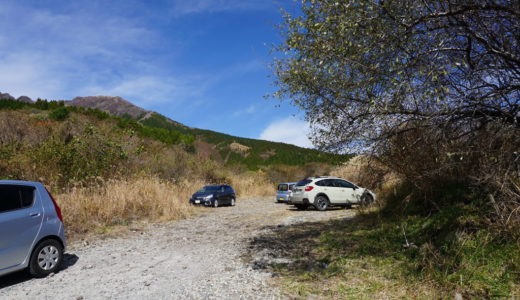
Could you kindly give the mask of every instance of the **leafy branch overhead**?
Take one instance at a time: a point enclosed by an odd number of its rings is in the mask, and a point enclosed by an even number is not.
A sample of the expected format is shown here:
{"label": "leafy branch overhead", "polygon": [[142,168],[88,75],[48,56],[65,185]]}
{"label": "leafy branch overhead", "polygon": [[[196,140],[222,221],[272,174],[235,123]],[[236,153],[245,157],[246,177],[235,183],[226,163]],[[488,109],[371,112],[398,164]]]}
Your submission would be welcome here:
{"label": "leafy branch overhead", "polygon": [[307,117],[314,126],[314,141],[324,148],[341,149],[347,146],[360,145],[358,141],[369,142],[378,141],[412,128],[456,128],[444,132],[451,140],[478,130],[495,121],[518,129],[520,118],[520,3],[516,1],[470,1],[448,0],[426,1],[394,1],[302,0],[302,13],[295,15],[285,12],[285,23],[280,27],[286,41],[276,49],[284,54],[275,64],[278,89],[277,96],[290,99],[307,113]]}

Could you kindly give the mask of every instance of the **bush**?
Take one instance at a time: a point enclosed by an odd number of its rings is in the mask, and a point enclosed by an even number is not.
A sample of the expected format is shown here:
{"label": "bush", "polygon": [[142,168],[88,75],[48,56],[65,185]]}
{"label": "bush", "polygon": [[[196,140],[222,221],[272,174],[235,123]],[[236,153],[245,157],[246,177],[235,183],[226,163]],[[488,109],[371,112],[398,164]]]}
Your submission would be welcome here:
{"label": "bush", "polygon": [[60,107],[55,109],[49,114],[49,118],[50,118],[57,121],[62,121],[68,118],[70,113],[67,107]]}

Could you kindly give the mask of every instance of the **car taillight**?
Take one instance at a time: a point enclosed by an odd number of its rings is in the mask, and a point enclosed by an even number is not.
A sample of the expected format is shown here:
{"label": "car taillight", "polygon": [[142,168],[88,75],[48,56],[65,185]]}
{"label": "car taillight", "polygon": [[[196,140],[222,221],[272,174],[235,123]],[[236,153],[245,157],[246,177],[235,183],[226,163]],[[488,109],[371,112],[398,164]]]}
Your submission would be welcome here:
{"label": "car taillight", "polygon": [[312,186],[306,186],[305,189],[306,192],[313,190],[314,187]]}
{"label": "car taillight", "polygon": [[63,222],[63,218],[62,215],[61,210],[56,201],[52,195],[47,188],[46,190],[54,205],[55,210],[57,215],[61,222]]}

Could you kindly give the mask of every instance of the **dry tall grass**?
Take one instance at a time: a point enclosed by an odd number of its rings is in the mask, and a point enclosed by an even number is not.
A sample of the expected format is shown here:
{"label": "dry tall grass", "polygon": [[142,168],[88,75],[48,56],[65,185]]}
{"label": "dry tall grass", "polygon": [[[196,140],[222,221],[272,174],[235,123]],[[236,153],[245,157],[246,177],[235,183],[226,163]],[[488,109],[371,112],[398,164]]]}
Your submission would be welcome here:
{"label": "dry tall grass", "polygon": [[266,176],[263,173],[251,172],[240,174],[234,174],[229,177],[230,185],[232,185],[236,192],[238,197],[246,197],[248,198],[253,197],[274,196],[276,191],[275,190],[273,183],[268,180]]}
{"label": "dry tall grass", "polygon": [[[134,221],[143,220],[155,222],[177,220],[188,218],[194,213],[195,209],[189,205],[188,200],[191,195],[207,183],[201,180],[180,181],[175,183],[152,176],[143,176],[129,179],[109,180],[90,187],[73,188],[55,196],[62,210],[68,234],[75,237],[89,233],[101,231],[111,226],[122,225],[128,225]],[[252,172],[251,174],[235,174],[228,176],[229,183],[236,189],[237,197],[243,198],[273,195],[274,191],[273,185],[261,174]]]}
{"label": "dry tall grass", "polygon": [[152,177],[142,177],[128,180],[110,180],[100,185],[88,188],[75,188],[56,197],[63,212],[65,223],[70,234],[82,234],[94,231],[107,226],[120,225],[125,225],[137,220],[165,221],[183,219],[189,217],[193,212],[187,201],[193,192],[193,186],[201,186],[205,183],[196,181],[173,183]]}
{"label": "dry tall grass", "polygon": [[341,177],[360,185],[377,190],[385,190],[395,186],[401,182],[402,178],[374,158],[366,155],[359,155],[354,157],[344,164],[331,171],[331,175]]}

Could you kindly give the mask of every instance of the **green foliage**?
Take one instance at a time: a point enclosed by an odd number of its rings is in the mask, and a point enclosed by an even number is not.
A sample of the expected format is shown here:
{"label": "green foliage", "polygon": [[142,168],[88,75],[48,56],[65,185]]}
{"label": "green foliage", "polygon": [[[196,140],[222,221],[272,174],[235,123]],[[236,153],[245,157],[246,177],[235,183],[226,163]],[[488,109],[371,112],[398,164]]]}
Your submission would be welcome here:
{"label": "green foliage", "polygon": [[127,155],[122,146],[121,142],[112,137],[99,132],[93,125],[87,125],[81,134],[76,136],[68,135],[63,139],[57,136],[52,137],[48,139],[31,152],[31,156],[34,164],[43,170],[48,169],[58,171],[50,176],[59,176],[55,179],[62,185],[65,185],[69,183],[89,181],[98,177],[104,177],[117,171],[117,167],[121,161],[127,159]]}
{"label": "green foliage", "polygon": [[[347,154],[336,154],[324,152],[313,149],[302,148],[294,145],[267,141],[236,137],[208,130],[195,129],[191,129],[194,135],[202,137],[207,142],[217,145],[222,157],[228,157],[227,165],[238,165],[242,164],[251,170],[256,170],[263,166],[280,165],[295,165],[302,166],[308,163],[315,163],[340,164],[348,160],[355,155]],[[247,157],[230,151],[229,145],[235,142],[250,148]]]}
{"label": "green foliage", "polygon": [[[193,151],[194,145],[195,137],[189,134],[184,133],[174,126],[164,127],[148,126],[128,117],[119,117],[111,116],[107,113],[96,109],[73,106],[65,106],[63,101],[50,101],[38,99],[35,103],[28,103],[12,100],[0,100],[0,109],[17,110],[24,108],[32,108],[40,110],[52,110],[48,117],[57,121],[62,121],[68,118],[71,112],[73,112],[89,116],[93,116],[100,120],[111,118],[117,121],[117,125],[121,128],[130,129],[138,133],[143,137],[147,137],[169,144],[179,144],[184,146],[186,150]],[[159,123],[161,126],[166,123]]]}
{"label": "green foliage", "polygon": [[296,13],[285,13],[285,21],[280,27],[285,41],[276,49],[283,55],[275,63],[276,84],[280,87],[277,95],[282,99],[289,99],[304,110],[316,130],[315,140],[321,145],[333,149],[360,146],[359,141],[370,142],[383,139],[414,127],[421,128],[425,127],[442,128],[445,135],[455,138],[463,132],[479,130],[481,125],[492,120],[518,128],[520,77],[516,71],[520,65],[520,36],[517,31],[520,26],[519,9],[515,1],[455,1],[441,0],[431,1],[301,0],[301,10]]}
{"label": "green foliage", "polygon": [[96,117],[97,119],[102,120],[110,118],[110,115],[107,113],[98,109],[87,108],[76,106],[70,106],[68,107],[67,107],[70,112],[74,112]]}
{"label": "green foliage", "polygon": [[144,137],[149,137],[167,144],[179,144],[184,146],[186,150],[193,151],[195,138],[191,135],[182,133],[177,130],[168,128],[160,128],[148,126],[144,125],[137,121],[127,118],[118,118],[118,126],[122,128],[134,130]]}
{"label": "green foliage", "polygon": [[0,99],[0,109],[9,110],[16,110],[21,109],[29,105],[28,104],[28,103],[17,101],[6,99]]}
{"label": "green foliage", "polygon": [[52,111],[49,115],[49,119],[50,118],[57,121],[62,121],[68,118],[69,116],[69,111],[67,107],[62,106],[53,110]]}

